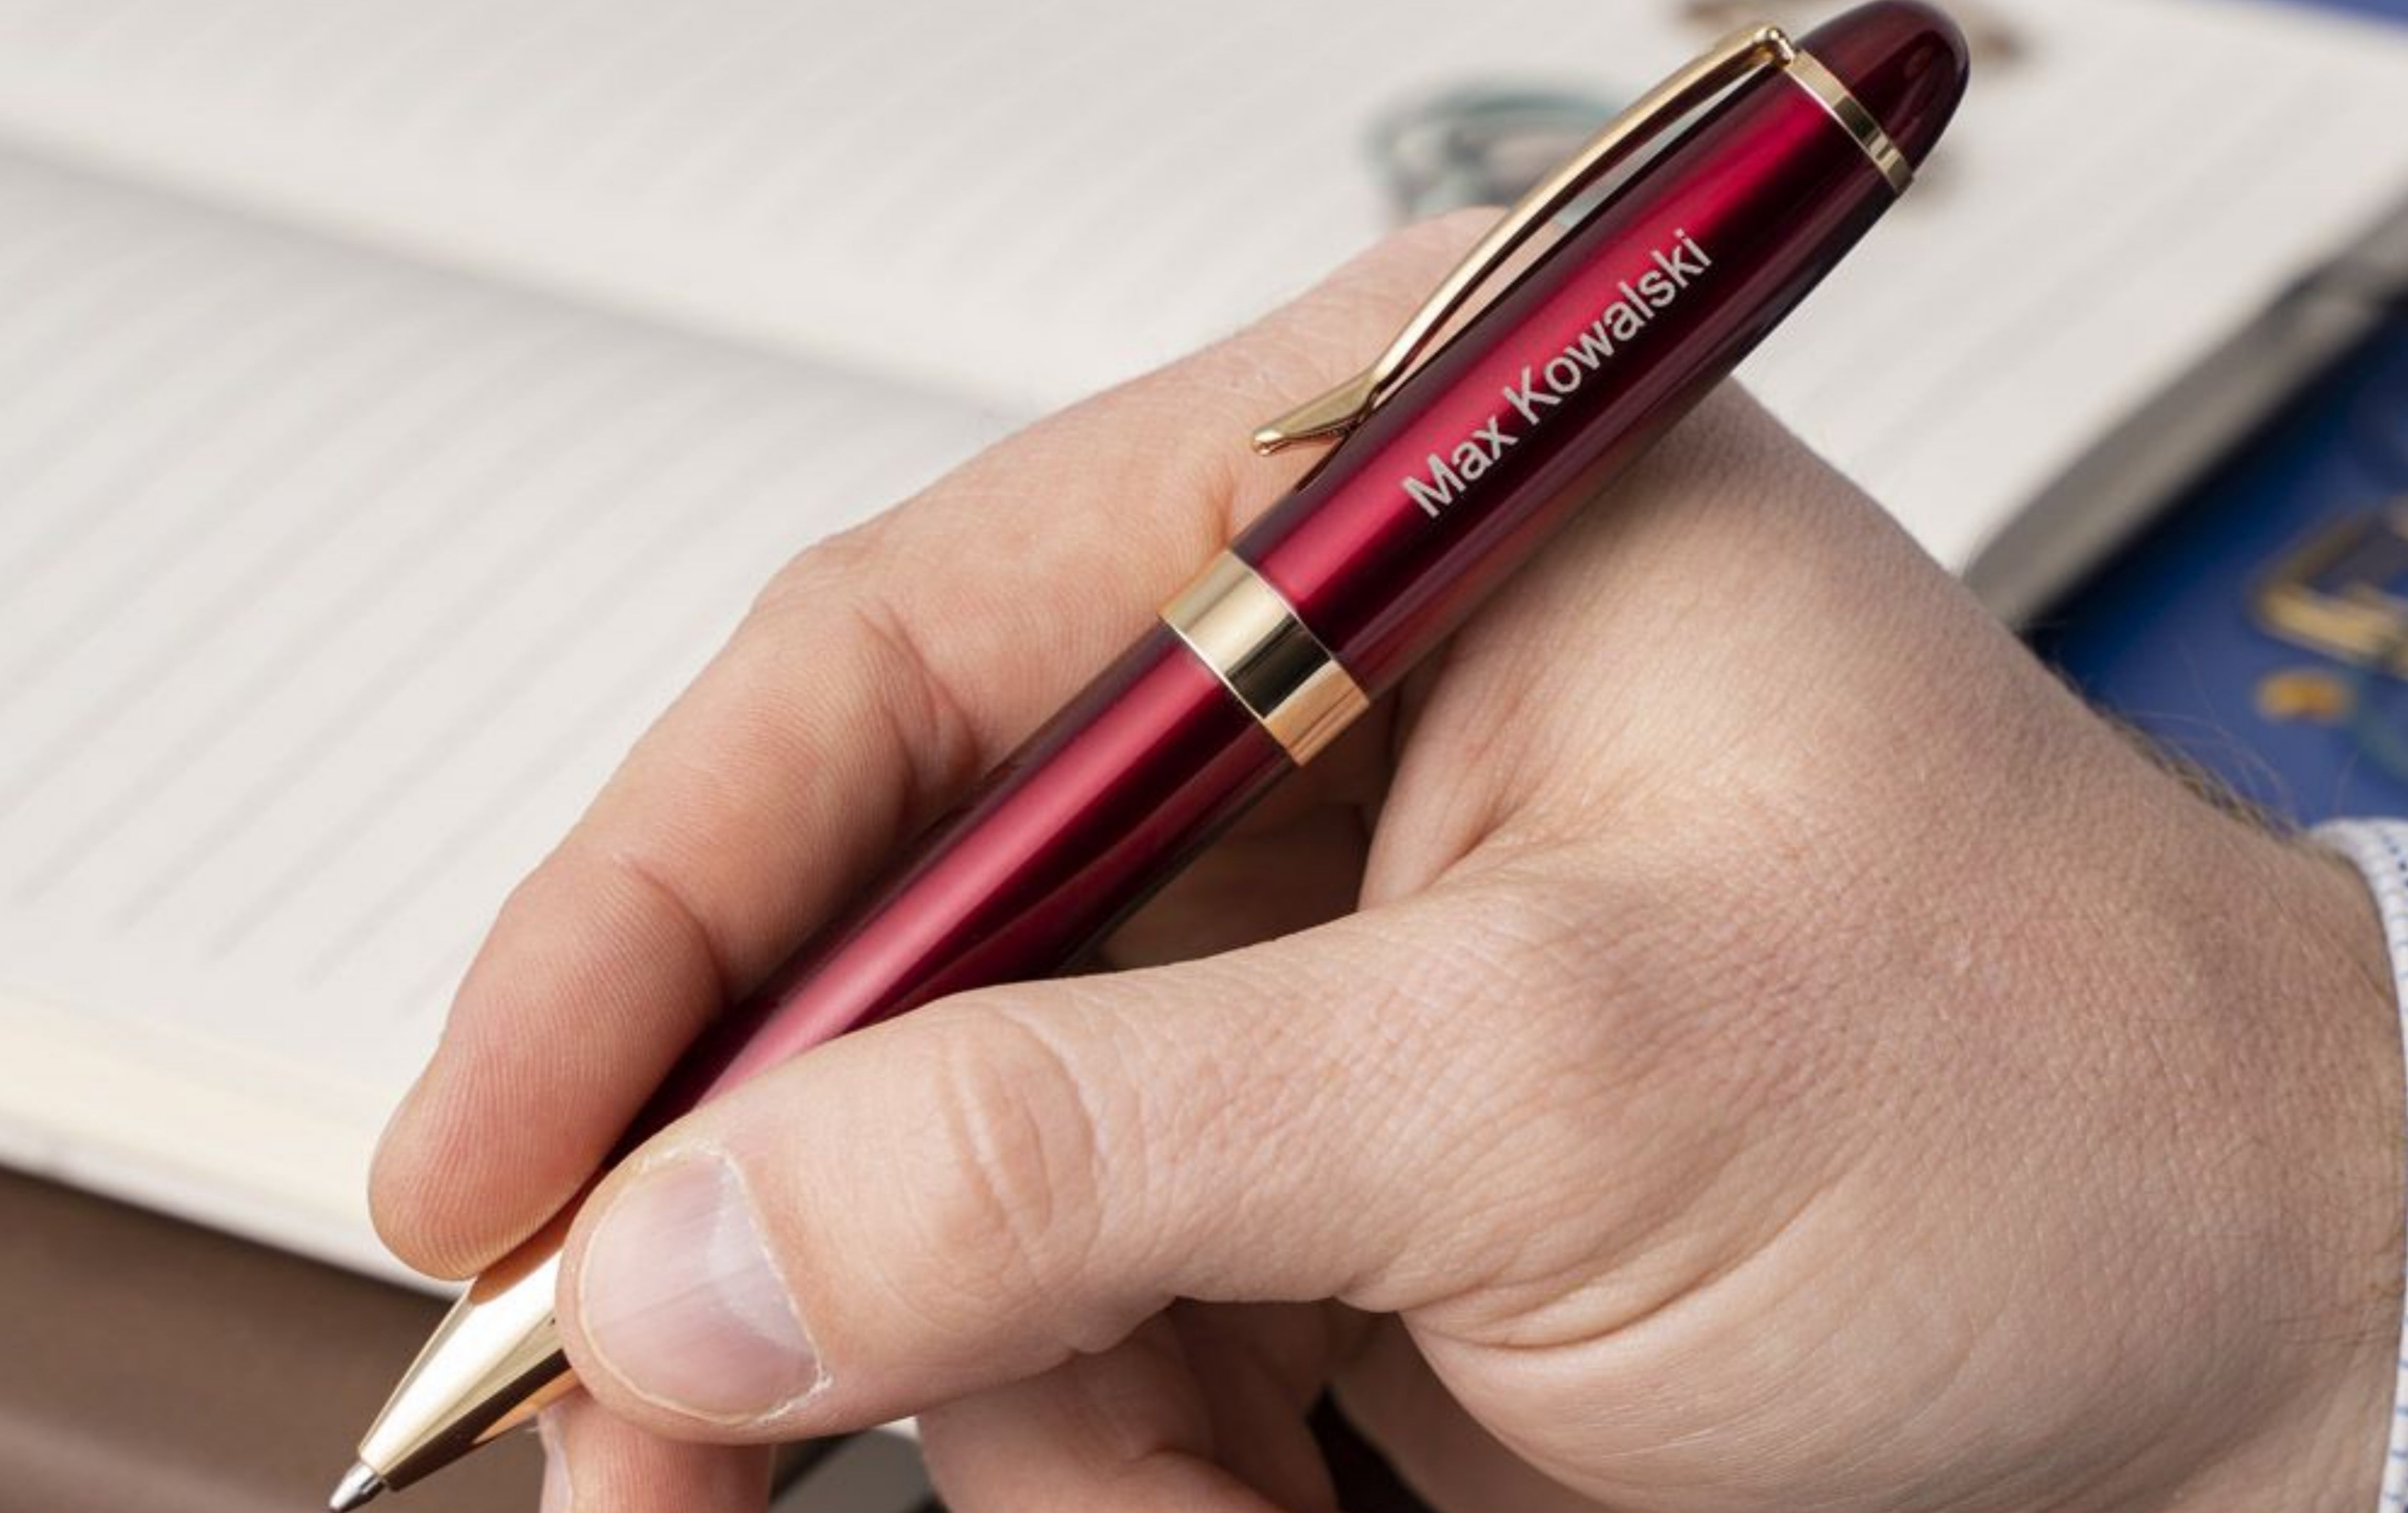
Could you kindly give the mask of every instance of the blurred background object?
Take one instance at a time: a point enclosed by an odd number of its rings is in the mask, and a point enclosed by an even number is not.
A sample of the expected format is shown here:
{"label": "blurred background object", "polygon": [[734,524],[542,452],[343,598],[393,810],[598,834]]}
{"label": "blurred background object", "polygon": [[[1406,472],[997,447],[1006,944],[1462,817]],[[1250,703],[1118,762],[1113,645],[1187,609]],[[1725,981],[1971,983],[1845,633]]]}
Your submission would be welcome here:
{"label": "blurred background object", "polygon": [[[2408,814],[2408,461],[2396,445],[2408,413],[2408,303],[2369,304],[2362,331],[2335,324],[2337,351],[2305,383],[2202,461],[2192,482],[2171,492],[2130,537],[2029,614],[2032,641],[2084,690],[2160,746],[2282,822],[2310,823],[2343,814]],[[2272,317],[2319,320],[2292,302]]]}
{"label": "blurred background object", "polygon": [[1369,142],[1371,161],[1386,179],[1398,221],[1417,220],[1470,206],[1503,206],[1512,202],[1629,102],[1571,89],[1549,90],[1533,85],[1461,86],[1393,110],[1373,125]]}
{"label": "blurred background object", "polygon": [[[1799,34],[1846,7],[1843,0],[1687,0],[1682,13],[1702,31],[1719,33],[1770,21]],[[2014,64],[2025,52],[2028,34],[2017,31],[2011,11],[1981,0],[1958,0],[1944,7],[1960,28],[1971,49],[1977,76],[1988,79],[2000,68]]]}

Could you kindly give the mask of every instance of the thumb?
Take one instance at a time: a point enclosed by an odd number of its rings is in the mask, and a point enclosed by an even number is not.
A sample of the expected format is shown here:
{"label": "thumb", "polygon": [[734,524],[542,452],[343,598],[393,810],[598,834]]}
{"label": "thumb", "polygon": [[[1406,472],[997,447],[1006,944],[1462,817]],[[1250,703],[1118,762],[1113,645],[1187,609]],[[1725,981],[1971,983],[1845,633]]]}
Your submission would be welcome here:
{"label": "thumb", "polygon": [[682,1438],[787,1438],[844,1431],[923,1410],[1111,1346],[1176,1296],[1231,1302],[1343,1298],[1383,1310],[1411,1306],[1417,1286],[1397,1271],[1408,1234],[1443,1195],[1453,1153],[1440,1118],[1404,1119],[1475,990],[1469,971],[1441,967],[1428,897],[1258,946],[1177,967],[1011,987],[966,996],[824,1045],[693,1114],[652,1141],[598,1189],[575,1226],[560,1296],[570,1358],[587,1387],[625,1418]]}

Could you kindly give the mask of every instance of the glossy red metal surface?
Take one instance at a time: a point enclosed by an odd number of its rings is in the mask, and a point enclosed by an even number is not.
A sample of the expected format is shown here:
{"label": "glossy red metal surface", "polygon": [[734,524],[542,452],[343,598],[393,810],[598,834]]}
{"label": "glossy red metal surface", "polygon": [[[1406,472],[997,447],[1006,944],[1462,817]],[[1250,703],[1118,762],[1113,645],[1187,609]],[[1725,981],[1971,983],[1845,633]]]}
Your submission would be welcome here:
{"label": "glossy red metal surface", "polygon": [[1942,135],[1964,94],[1970,61],[1963,35],[1944,14],[1914,0],[1881,0],[1848,11],[1805,36],[1799,44],[1840,78],[1914,164],[1921,164]]}
{"label": "glossy red metal surface", "polygon": [[[1302,484],[1235,543],[1375,697],[1443,637],[1550,533],[1739,363],[1887,209],[1895,194],[1861,147],[1804,86],[1774,78],[1727,99],[1675,150],[1652,162],[1611,208],[1557,242],[1520,282],[1407,381]],[[1918,141],[1928,148],[1957,88],[1927,87],[1944,68],[1907,69],[1897,55],[1930,59],[1956,33],[1926,7],[1886,3],[1849,13],[1814,35],[1838,43],[1852,71],[1881,81],[1884,99],[1911,107]]]}
{"label": "glossy red metal surface", "polygon": [[696,1102],[838,1033],[969,987],[1051,975],[1067,965],[1292,767],[1284,754],[1219,681],[1168,628],[1156,627],[1034,735],[950,816],[932,827],[919,852],[844,919],[794,957],[698,1044],[638,1126],[635,1138]]}
{"label": "glossy red metal surface", "polygon": [[[1893,192],[1856,143],[1813,94],[1777,78],[1744,90],[1641,173],[1616,205],[1553,247],[1512,293],[1479,316],[1237,544],[1369,689],[1383,689],[1775,324],[1890,204]],[[959,990],[1059,972],[1291,768],[1281,749],[1184,643],[1158,626],[1035,736],[854,912],[804,948],[702,1040],[629,1134],[632,1141],[699,1101],[829,1038]],[[1962,83],[1962,42],[1928,7],[1888,0],[1853,11],[1809,38],[1918,156],[1939,132]]]}

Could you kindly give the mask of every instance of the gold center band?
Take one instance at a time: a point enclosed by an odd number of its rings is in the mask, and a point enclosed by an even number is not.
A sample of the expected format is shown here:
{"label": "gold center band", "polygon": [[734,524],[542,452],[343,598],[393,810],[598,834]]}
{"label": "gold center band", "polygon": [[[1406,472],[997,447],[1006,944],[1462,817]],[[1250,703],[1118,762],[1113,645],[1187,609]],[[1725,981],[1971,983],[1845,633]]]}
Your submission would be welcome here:
{"label": "gold center band", "polygon": [[1225,550],[1161,611],[1161,618],[1216,675],[1298,765],[1308,762],[1369,706],[1363,689],[1303,623],[1283,598],[1241,559]]}
{"label": "gold center band", "polygon": [[1889,182],[1894,192],[1901,195],[1913,183],[1914,166],[1875,118],[1837,76],[1809,53],[1793,50],[1783,65],[1784,71],[1813,96],[1846,129]]}

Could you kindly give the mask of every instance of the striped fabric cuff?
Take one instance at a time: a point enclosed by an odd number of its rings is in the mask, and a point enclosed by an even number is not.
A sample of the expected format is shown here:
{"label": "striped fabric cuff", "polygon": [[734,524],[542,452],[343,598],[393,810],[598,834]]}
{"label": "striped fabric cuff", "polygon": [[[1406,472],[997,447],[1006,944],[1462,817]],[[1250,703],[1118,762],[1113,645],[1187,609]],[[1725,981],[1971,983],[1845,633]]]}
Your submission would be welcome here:
{"label": "striped fabric cuff", "polygon": [[[2395,996],[2403,1015],[2403,1056],[2408,1056],[2408,822],[2389,820],[2343,820],[2319,826],[2314,837],[2349,858],[2361,871],[2378,906],[2393,971]],[[2399,1356],[2399,1367],[2378,1513],[2401,1513],[2408,1508],[2408,1322],[2404,1322]]]}

